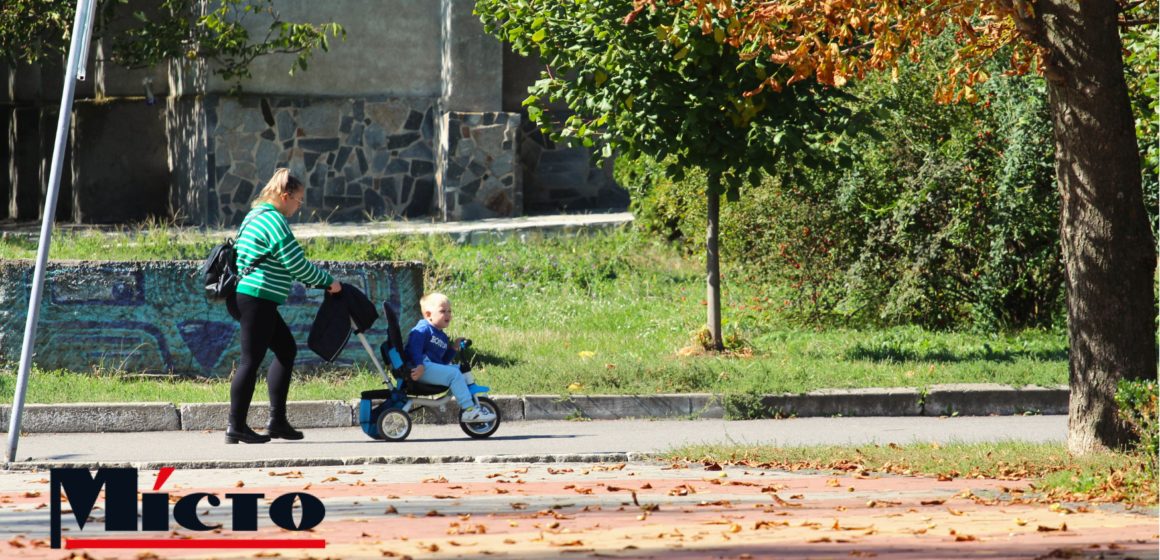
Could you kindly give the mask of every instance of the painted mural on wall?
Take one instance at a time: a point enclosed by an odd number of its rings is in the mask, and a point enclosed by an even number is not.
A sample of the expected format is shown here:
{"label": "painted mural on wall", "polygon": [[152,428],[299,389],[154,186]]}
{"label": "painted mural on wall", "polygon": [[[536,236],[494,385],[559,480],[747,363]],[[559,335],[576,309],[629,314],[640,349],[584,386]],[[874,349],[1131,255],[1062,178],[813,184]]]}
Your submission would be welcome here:
{"label": "painted mural on wall", "polygon": [[308,186],[304,206],[295,218],[300,221],[359,221],[379,217],[419,217],[431,214],[435,192],[435,100],[427,98],[396,98],[330,99],[246,97],[241,101],[231,98],[207,97],[205,102],[209,170],[209,223],[239,224],[253,199],[277,167],[287,167]]}
{"label": "painted mural on wall", "polygon": [[[206,302],[200,284],[200,263],[187,261],[162,262],[60,261],[50,264],[37,334],[35,362],[41,369],[83,372],[106,367],[132,372],[191,374],[218,377],[230,376],[239,357],[238,323],[229,316],[224,305]],[[422,263],[415,262],[323,263],[319,264],[339,280],[360,288],[378,305],[387,300],[398,313],[404,329],[409,329],[421,318],[418,302],[422,295]],[[7,361],[19,361],[31,285],[33,261],[9,260],[0,262],[0,355]],[[280,311],[299,342],[296,367],[308,367],[324,363],[306,347],[306,338],[324,294],[319,290],[307,290],[295,282],[290,296]],[[335,363],[344,365],[363,364],[373,369],[361,344],[354,337]],[[365,336],[375,347],[387,338],[384,318]]]}

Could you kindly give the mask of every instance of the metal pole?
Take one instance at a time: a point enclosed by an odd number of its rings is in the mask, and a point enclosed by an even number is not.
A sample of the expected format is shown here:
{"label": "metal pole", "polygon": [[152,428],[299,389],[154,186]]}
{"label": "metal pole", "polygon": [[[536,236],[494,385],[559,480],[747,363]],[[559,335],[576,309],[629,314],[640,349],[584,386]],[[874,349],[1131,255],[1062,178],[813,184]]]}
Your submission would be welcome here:
{"label": "metal pole", "polygon": [[50,247],[66,141],[69,128],[78,71],[87,63],[81,56],[81,52],[87,52],[85,42],[89,36],[88,29],[91,25],[94,0],[79,0],[76,12],[59,114],[56,139],[34,273],[17,383],[10,420],[7,461],[15,461],[20,432],[28,379],[31,367],[45,274]]}

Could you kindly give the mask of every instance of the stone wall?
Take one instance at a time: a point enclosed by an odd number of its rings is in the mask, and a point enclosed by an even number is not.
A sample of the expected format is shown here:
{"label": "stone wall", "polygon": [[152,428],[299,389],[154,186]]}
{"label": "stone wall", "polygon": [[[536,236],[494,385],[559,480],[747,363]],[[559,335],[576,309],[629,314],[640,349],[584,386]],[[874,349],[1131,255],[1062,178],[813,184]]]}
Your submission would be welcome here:
{"label": "stone wall", "polygon": [[[631,201],[628,192],[616,183],[613,176],[615,157],[604,158],[601,167],[591,161],[590,156],[600,150],[599,146],[573,148],[554,142],[540,130],[534,121],[525,121],[519,129],[519,162],[521,166],[524,212],[530,215],[580,211],[625,210]],[[556,111],[558,117],[565,120],[570,112]]]}
{"label": "stone wall", "polygon": [[295,218],[300,221],[355,221],[381,217],[417,217],[430,215],[435,191],[435,100],[427,98],[400,99],[383,97],[357,99],[245,98],[241,101],[230,98],[207,97],[205,101],[209,167],[213,172],[209,186],[210,202],[206,222],[238,225],[251,203],[277,167],[289,167],[291,174],[303,180],[307,187],[305,204]]}
{"label": "stone wall", "polygon": [[440,164],[439,169],[443,219],[449,221],[473,220],[523,215],[522,180],[516,159],[518,151],[517,135],[521,120],[519,114],[501,113],[471,113],[451,112],[446,114],[440,142]]}
{"label": "stone wall", "polygon": [[[207,303],[200,281],[200,262],[182,261],[167,262],[53,261],[49,265],[36,344],[36,366],[46,370],[90,371],[101,366],[135,372],[182,373],[220,377],[229,376],[240,357],[237,322],[228,315],[224,304]],[[416,262],[326,262],[318,264],[340,280],[362,289],[377,305],[388,300],[398,312],[405,330],[420,319],[419,301],[423,292],[423,264]],[[0,335],[0,358],[12,362],[19,361],[29,300],[34,261],[28,260],[1,260],[0,269]],[[306,367],[323,363],[304,343],[323,295],[319,290],[308,291],[295,282],[289,299],[279,310],[299,342],[296,367]],[[354,337],[336,362],[343,364],[360,363],[374,369],[359,341]],[[387,338],[384,318],[365,336],[375,347]]]}

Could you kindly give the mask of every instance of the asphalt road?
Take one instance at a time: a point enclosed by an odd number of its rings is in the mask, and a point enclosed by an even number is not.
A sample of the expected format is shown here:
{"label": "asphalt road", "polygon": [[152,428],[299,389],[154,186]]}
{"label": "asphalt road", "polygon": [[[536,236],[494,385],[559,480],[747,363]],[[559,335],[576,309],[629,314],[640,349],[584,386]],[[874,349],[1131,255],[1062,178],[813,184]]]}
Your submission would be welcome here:
{"label": "asphalt road", "polygon": [[308,429],[304,440],[297,442],[277,441],[257,445],[225,445],[223,432],[165,432],[78,434],[30,434],[20,438],[17,461],[146,461],[241,460],[296,458],[380,456],[501,455],[637,452],[654,452],[685,443],[720,442],[776,443],[781,445],[894,443],[1021,440],[1030,442],[1065,441],[1067,432],[1067,416],[1015,416],[943,418],[913,417],[815,418],[741,421],[703,420],[671,421],[626,420],[573,422],[563,421],[506,422],[491,439],[469,440],[457,425],[416,425],[408,441],[393,444],[372,440],[356,428]]}

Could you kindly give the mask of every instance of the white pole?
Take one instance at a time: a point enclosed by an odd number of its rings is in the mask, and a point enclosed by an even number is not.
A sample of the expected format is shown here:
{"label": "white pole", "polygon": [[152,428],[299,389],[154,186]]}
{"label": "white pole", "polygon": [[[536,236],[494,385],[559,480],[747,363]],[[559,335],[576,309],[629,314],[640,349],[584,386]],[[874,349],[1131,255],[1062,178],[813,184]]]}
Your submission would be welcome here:
{"label": "white pole", "polygon": [[59,114],[55,145],[36,261],[15,395],[10,421],[7,459],[9,463],[15,461],[20,432],[28,379],[31,367],[45,274],[50,247],[61,174],[65,152],[65,142],[68,134],[78,71],[82,77],[86,61],[81,54],[86,52],[94,0],[79,0],[76,12]]}

